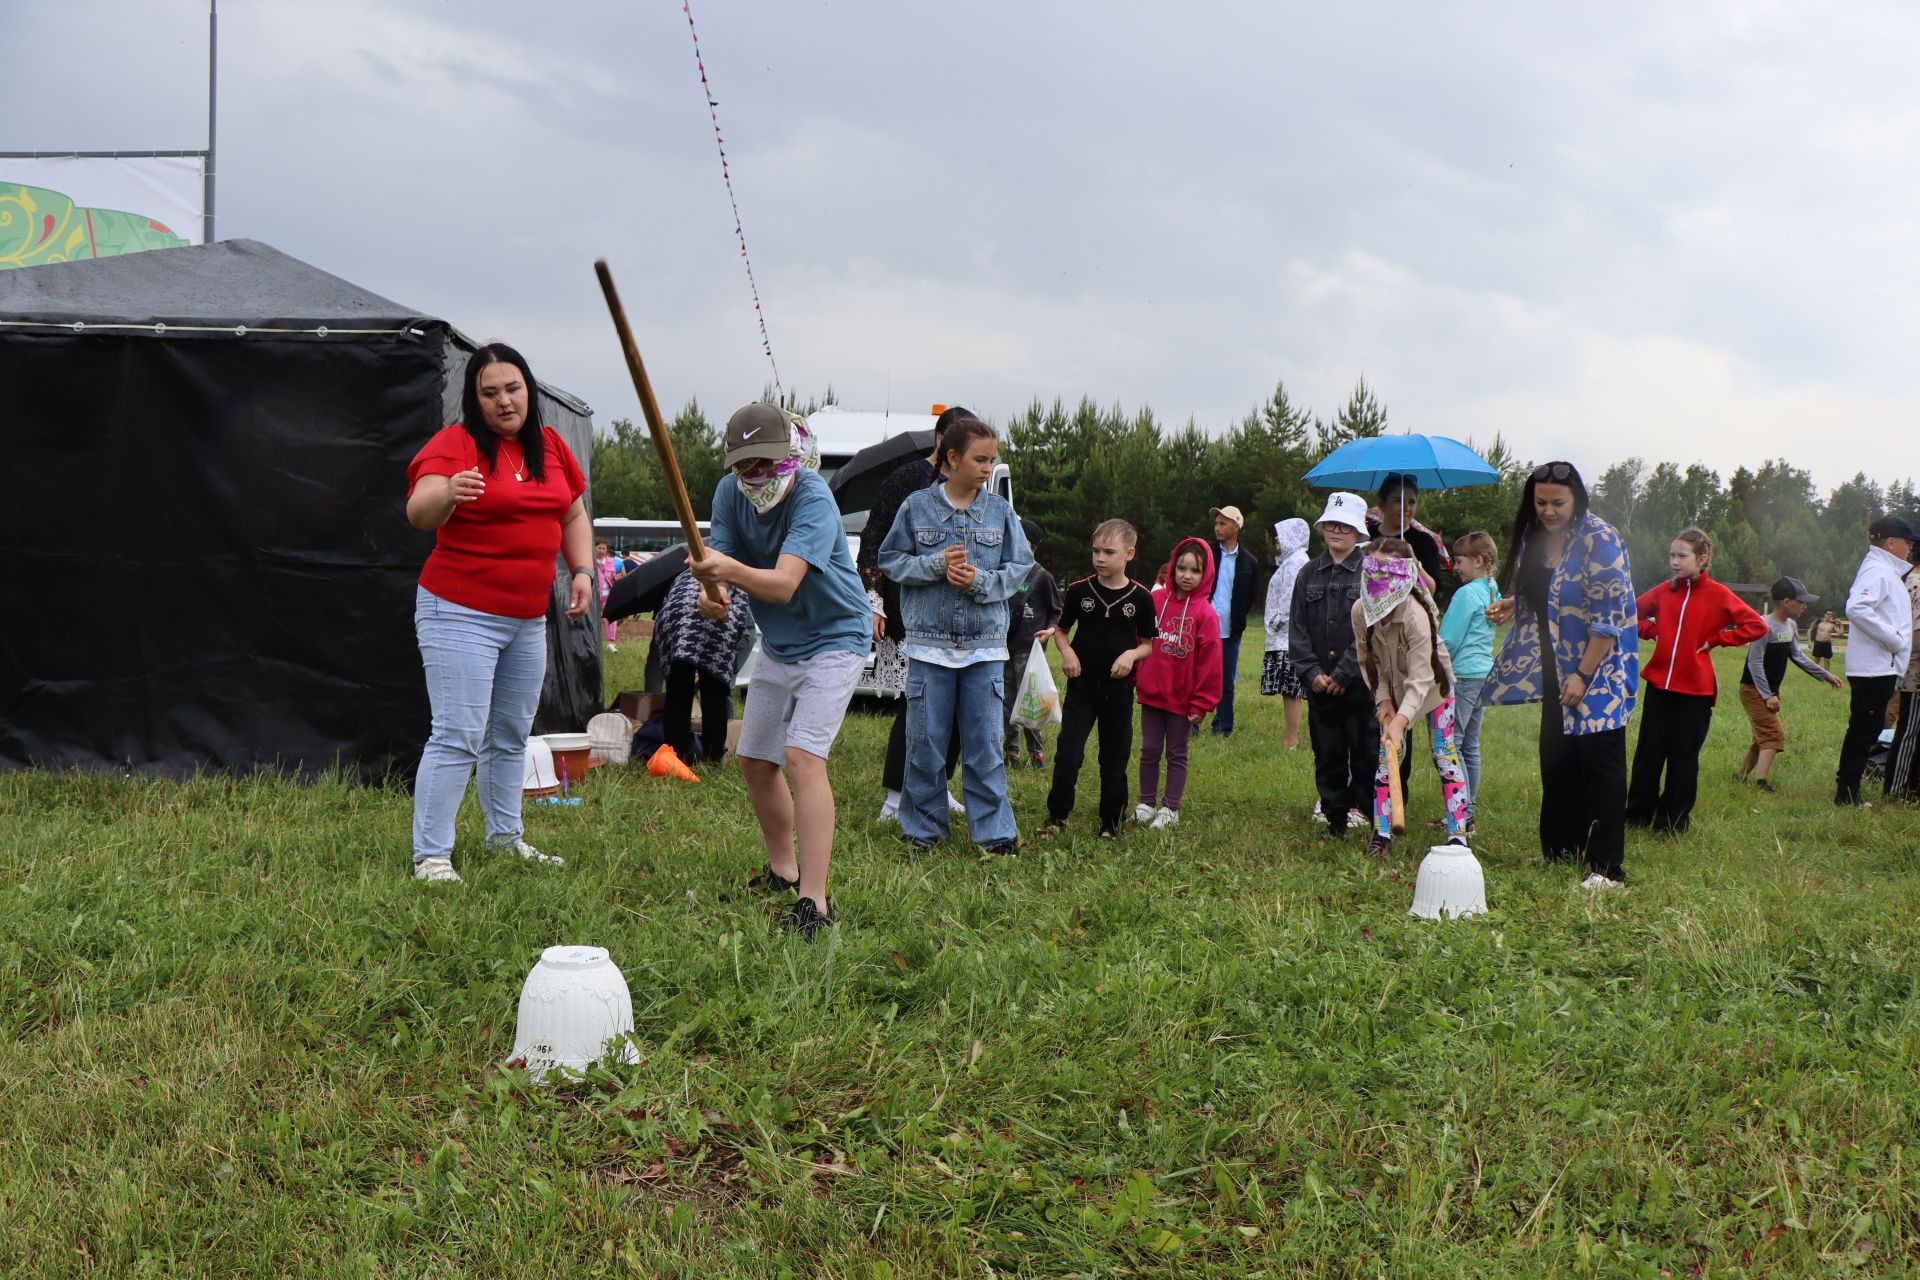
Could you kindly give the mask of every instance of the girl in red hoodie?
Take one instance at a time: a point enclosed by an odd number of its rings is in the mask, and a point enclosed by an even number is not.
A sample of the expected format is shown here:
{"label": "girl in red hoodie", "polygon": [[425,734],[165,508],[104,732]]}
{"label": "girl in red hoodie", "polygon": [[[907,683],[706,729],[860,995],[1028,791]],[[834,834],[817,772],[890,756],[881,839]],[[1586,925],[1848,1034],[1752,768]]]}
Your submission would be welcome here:
{"label": "girl in red hoodie", "polygon": [[[1220,618],[1210,604],[1216,574],[1211,548],[1202,538],[1186,538],[1176,545],[1168,566],[1166,583],[1153,591],[1158,632],[1147,657],[1135,673],[1141,712],[1140,802],[1134,819],[1160,831],[1178,824],[1181,799],[1188,775],[1188,743],[1192,728],[1220,701],[1222,689],[1222,639]],[[1160,794],[1160,762],[1164,747],[1167,763],[1164,796]],[[1156,796],[1165,801],[1156,810]]]}
{"label": "girl in red hoodie", "polygon": [[1734,593],[1708,576],[1712,543],[1704,531],[1690,526],[1677,534],[1669,549],[1673,580],[1649,590],[1637,600],[1639,637],[1656,639],[1655,653],[1643,664],[1639,732],[1628,795],[1627,824],[1675,834],[1686,831],[1696,798],[1699,754],[1709,729],[1718,686],[1710,652],[1713,647],[1745,645],[1766,632],[1766,622]]}

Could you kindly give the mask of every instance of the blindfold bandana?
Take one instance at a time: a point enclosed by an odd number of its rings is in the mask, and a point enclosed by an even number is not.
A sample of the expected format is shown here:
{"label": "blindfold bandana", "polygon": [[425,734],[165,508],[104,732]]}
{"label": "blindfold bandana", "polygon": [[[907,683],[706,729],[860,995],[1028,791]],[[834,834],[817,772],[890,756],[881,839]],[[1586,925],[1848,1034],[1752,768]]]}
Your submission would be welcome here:
{"label": "blindfold bandana", "polygon": [[764,514],[779,503],[793,484],[793,477],[802,467],[818,471],[820,456],[817,441],[797,415],[790,415],[790,442],[787,456],[778,460],[757,459],[741,464],[734,472],[737,484],[757,513]]}
{"label": "blindfold bandana", "polygon": [[1364,623],[1370,628],[1411,596],[1418,582],[1415,561],[1406,558],[1366,555],[1362,563],[1362,598]]}

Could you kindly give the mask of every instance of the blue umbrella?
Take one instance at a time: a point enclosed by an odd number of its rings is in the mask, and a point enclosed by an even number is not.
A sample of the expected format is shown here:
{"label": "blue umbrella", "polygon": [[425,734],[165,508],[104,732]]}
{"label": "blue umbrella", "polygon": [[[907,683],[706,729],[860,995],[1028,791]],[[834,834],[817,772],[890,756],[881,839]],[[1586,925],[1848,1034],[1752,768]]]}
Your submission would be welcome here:
{"label": "blue umbrella", "polygon": [[1316,487],[1350,489],[1369,493],[1377,491],[1390,476],[1411,476],[1421,491],[1498,483],[1500,472],[1465,444],[1447,437],[1410,434],[1358,438],[1342,444],[1306,474],[1305,480]]}

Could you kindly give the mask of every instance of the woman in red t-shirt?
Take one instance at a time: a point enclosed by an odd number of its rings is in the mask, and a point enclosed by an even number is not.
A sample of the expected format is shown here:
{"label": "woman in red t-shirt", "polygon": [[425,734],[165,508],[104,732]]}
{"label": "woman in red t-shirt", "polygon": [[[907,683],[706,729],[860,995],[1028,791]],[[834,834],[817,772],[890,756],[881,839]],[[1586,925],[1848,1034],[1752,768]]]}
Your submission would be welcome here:
{"label": "woman in red t-shirt", "polygon": [[418,529],[436,532],[436,545],[423,568],[416,594],[416,627],[432,710],[432,729],[417,774],[412,842],[415,879],[431,882],[459,882],[451,861],[456,815],[470,775],[476,771],[489,848],[557,866],[562,859],[540,852],[524,841],[521,811],[525,748],[546,671],[545,616],[559,552],[572,568],[567,616],[580,617],[588,608],[594,585],[584,477],[560,434],[548,426],[527,430],[538,402],[538,386],[524,358],[511,347],[493,342],[478,349],[468,362],[463,381],[463,423],[447,426],[426,443],[409,465],[408,520]]}

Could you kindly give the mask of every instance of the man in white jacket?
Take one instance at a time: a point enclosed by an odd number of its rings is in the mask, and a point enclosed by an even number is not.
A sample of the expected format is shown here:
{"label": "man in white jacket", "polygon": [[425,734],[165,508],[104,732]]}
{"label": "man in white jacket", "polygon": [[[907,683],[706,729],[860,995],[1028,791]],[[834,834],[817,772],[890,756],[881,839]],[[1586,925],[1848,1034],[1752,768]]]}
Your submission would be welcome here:
{"label": "man in white jacket", "polygon": [[1848,593],[1845,610],[1850,626],[1844,665],[1851,697],[1849,722],[1842,745],[1836,780],[1835,804],[1861,806],[1860,785],[1868,755],[1879,735],[1896,682],[1909,663],[1915,626],[1911,602],[1903,581],[1915,543],[1915,530],[1904,517],[1889,515],[1876,519],[1869,527],[1870,546]]}

